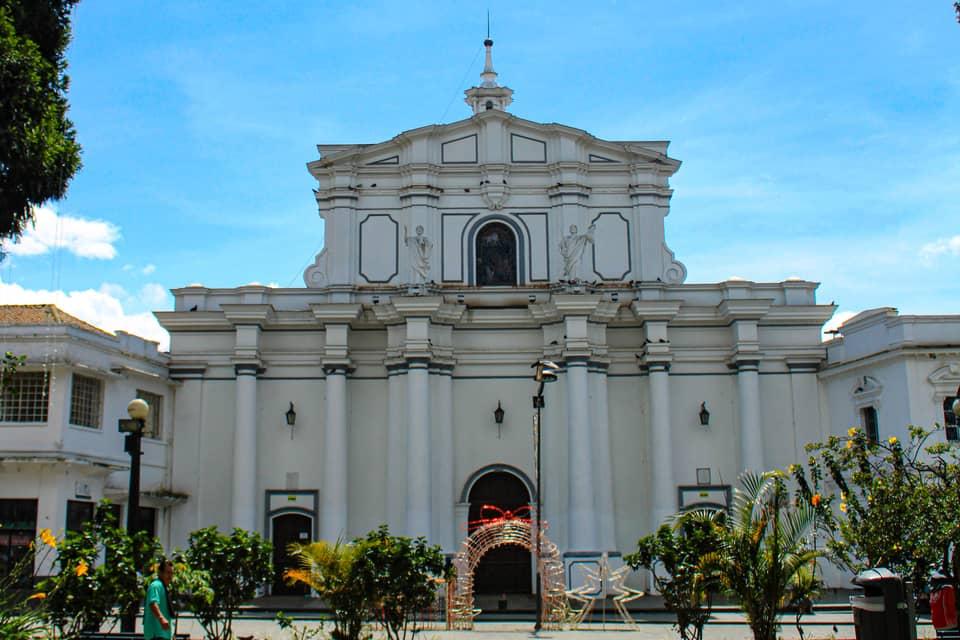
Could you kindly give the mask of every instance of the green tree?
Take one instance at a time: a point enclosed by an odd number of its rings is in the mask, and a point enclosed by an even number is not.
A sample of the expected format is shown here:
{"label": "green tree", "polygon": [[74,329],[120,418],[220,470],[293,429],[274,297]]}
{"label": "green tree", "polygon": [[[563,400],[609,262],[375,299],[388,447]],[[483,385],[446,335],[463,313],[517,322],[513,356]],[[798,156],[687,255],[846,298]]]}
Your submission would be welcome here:
{"label": "green tree", "polygon": [[672,519],[672,523],[664,523],[655,533],[639,539],[637,551],[624,557],[624,561],[635,569],[644,568],[651,571],[657,589],[664,599],[664,607],[676,615],[675,627],[683,640],[702,640],[703,629],[711,614],[713,593],[719,586],[719,575],[700,561],[704,556],[717,552],[720,546],[723,512],[703,510],[681,514]]}
{"label": "green tree", "polygon": [[362,636],[364,623],[373,608],[372,595],[355,576],[359,547],[355,544],[330,543],[326,541],[318,541],[306,545],[296,544],[290,545],[290,552],[300,567],[286,571],[285,577],[289,582],[306,584],[319,595],[332,610],[334,621],[334,629],[331,633],[332,640],[359,640]]}
{"label": "green tree", "polygon": [[0,0],[0,237],[19,237],[28,221],[33,220],[33,208],[48,200],[64,197],[69,181],[80,167],[80,148],[76,141],[73,125],[67,117],[68,104],[66,96],[69,84],[65,51],[70,39],[70,12],[78,0]]}
{"label": "green tree", "polygon": [[0,361],[0,396],[2,396],[12,384],[13,378],[18,368],[24,364],[26,359],[26,355],[16,355],[10,351],[6,351],[3,356],[2,361]]}
{"label": "green tree", "polygon": [[184,594],[184,603],[196,616],[210,640],[232,640],[232,619],[242,603],[253,598],[258,587],[272,577],[271,544],[256,533],[236,528],[228,535],[221,534],[214,526],[191,532],[186,558],[187,564],[194,570],[204,572],[209,576],[209,585],[213,597],[196,594]]}
{"label": "green tree", "polygon": [[148,568],[161,551],[158,541],[144,531],[131,535],[117,526],[115,516],[107,509],[99,508],[93,521],[85,524],[80,531],[68,533],[58,545],[56,565],[58,572],[41,583],[41,590],[46,593],[45,604],[48,618],[59,638],[74,638],[85,628],[98,628],[108,620],[118,621],[124,612],[140,607],[146,585],[144,577],[148,572]]}
{"label": "green tree", "polygon": [[783,472],[772,471],[761,474],[746,472],[741,477],[742,488],[735,489],[731,513],[722,523],[720,551],[703,557],[704,564],[719,572],[722,585],[727,594],[737,599],[756,640],[775,640],[777,635],[779,610],[791,602],[805,599],[816,587],[816,581],[810,579],[815,561],[820,552],[812,548],[812,540],[807,536],[812,532],[815,516],[814,508],[807,502],[791,504]]}
{"label": "green tree", "polygon": [[894,437],[879,442],[871,441],[863,430],[853,426],[844,437],[832,436],[824,442],[807,445],[809,458],[806,466],[794,465],[792,469],[800,499],[817,507],[819,527],[826,535],[830,561],[855,573],[867,568],[884,566],[912,580],[917,593],[922,592],[932,568],[937,567],[948,576],[957,575],[950,552],[960,540],[960,516],[955,507],[960,496],[960,467],[955,449],[944,443],[928,444],[933,431],[909,426],[910,440],[904,444]]}
{"label": "green tree", "polygon": [[423,537],[412,538],[390,535],[387,526],[383,525],[363,538],[353,541],[358,548],[354,574],[356,579],[373,600],[374,612],[386,631],[388,638],[395,640],[406,639],[410,622],[414,620],[416,614],[428,608],[436,597],[437,585],[440,578],[449,576],[445,570],[445,559],[440,546],[429,546]]}

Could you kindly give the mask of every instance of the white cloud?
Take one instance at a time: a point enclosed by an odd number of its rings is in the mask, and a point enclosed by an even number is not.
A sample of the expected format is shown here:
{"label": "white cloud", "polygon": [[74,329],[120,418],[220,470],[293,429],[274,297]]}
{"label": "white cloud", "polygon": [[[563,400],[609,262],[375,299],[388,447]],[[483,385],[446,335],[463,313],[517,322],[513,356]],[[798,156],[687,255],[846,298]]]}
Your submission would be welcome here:
{"label": "white cloud", "polygon": [[116,255],[114,244],[120,237],[120,228],[109,222],[62,215],[50,206],[44,206],[34,210],[35,217],[33,225],[29,225],[17,242],[2,241],[2,250],[14,256],[29,256],[42,255],[57,249],[64,249],[82,258],[101,259],[113,259]]}
{"label": "white cloud", "polygon": [[138,296],[140,301],[145,305],[152,308],[165,306],[168,300],[168,292],[166,288],[159,284],[155,283],[148,283],[141,288]]}
{"label": "white cloud", "polygon": [[860,311],[838,311],[833,315],[831,319],[824,324],[822,331],[822,341],[832,340],[835,336],[835,333],[827,333],[837,330],[839,326],[851,318],[857,315]]}
{"label": "white cloud", "polygon": [[140,271],[144,275],[150,275],[156,271],[156,265],[152,264],[148,264]]}
{"label": "white cloud", "polygon": [[955,256],[960,256],[960,235],[955,235],[948,238],[944,238],[923,245],[920,250],[920,256],[923,261],[928,264],[932,263],[935,258],[944,254],[949,254]]}
{"label": "white cloud", "polygon": [[161,350],[169,350],[169,336],[150,312],[128,313],[120,299],[124,293],[122,288],[108,283],[102,284],[99,290],[91,289],[65,292],[61,290],[50,291],[26,289],[17,284],[10,284],[0,281],[0,299],[5,304],[54,304],[64,311],[101,329],[111,332],[121,330],[151,340],[158,342]]}

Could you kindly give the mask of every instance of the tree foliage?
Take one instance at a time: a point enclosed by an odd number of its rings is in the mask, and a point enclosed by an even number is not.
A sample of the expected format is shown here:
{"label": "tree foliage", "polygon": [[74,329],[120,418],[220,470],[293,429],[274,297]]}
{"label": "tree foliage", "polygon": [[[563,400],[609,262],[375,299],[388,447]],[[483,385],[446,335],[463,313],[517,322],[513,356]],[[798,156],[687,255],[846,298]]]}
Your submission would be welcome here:
{"label": "tree foliage", "polygon": [[783,472],[772,471],[761,474],[746,472],[741,477],[742,488],[735,489],[731,513],[722,521],[720,549],[716,553],[704,555],[703,564],[719,574],[725,593],[737,599],[756,640],[776,640],[779,610],[794,601],[807,599],[817,587],[813,567],[820,552],[812,548],[812,534],[816,513],[808,501],[791,504]]}
{"label": "tree foliage", "polygon": [[149,573],[148,569],[161,550],[157,539],[142,531],[132,535],[117,526],[116,518],[109,509],[99,508],[93,521],[85,523],[80,531],[68,533],[57,547],[57,573],[41,582],[41,590],[46,593],[45,603],[47,616],[59,638],[74,638],[85,628],[98,628],[110,619],[116,623],[123,612],[138,607],[142,600],[146,585],[144,577]]}
{"label": "tree foliage", "polygon": [[713,593],[719,586],[719,575],[701,562],[702,557],[718,551],[721,540],[721,523],[724,512],[703,510],[679,514],[671,523],[663,524],[655,533],[639,539],[637,551],[624,557],[624,561],[635,569],[644,568],[651,571],[657,590],[664,598],[664,607],[676,615],[675,627],[683,640],[702,640],[703,629],[711,614]]}
{"label": "tree foliage", "polygon": [[65,51],[70,39],[70,12],[78,0],[0,0],[0,237],[18,237],[33,216],[33,208],[48,200],[62,198],[70,180],[80,166],[80,150],[72,123],[67,117],[68,104],[66,95],[69,83],[66,71]]}
{"label": "tree foliage", "polygon": [[0,361],[0,395],[6,392],[9,387],[11,387],[14,376],[18,368],[24,364],[26,360],[26,355],[17,355],[7,350],[3,355],[2,361]]}
{"label": "tree foliage", "polygon": [[242,603],[254,597],[256,589],[272,577],[271,544],[256,533],[237,528],[229,535],[221,534],[216,527],[208,527],[191,533],[186,557],[187,563],[192,570],[205,573],[209,580],[208,585],[211,593],[182,593],[183,602],[195,615],[209,638],[213,640],[227,640],[232,638],[232,623],[234,615]]}
{"label": "tree foliage", "polygon": [[373,607],[372,594],[367,591],[364,584],[355,578],[356,562],[359,550],[357,544],[330,543],[325,540],[303,545],[295,543],[290,546],[290,552],[299,566],[286,572],[285,577],[289,582],[306,584],[322,598],[333,614],[334,628],[330,635],[333,640],[359,640],[362,636],[365,621]]}
{"label": "tree foliage", "polygon": [[880,442],[871,441],[862,429],[852,427],[845,437],[832,436],[824,442],[808,445],[809,458],[806,466],[796,465],[792,469],[802,499],[816,506],[820,528],[828,539],[829,558],[837,565],[855,572],[868,568],[884,566],[912,580],[916,591],[922,591],[932,569],[937,568],[946,575],[956,577],[957,557],[951,557],[951,551],[960,540],[960,515],[956,508],[960,495],[960,462],[955,449],[944,443],[929,444],[933,431],[911,426],[909,442],[903,444],[895,436]]}
{"label": "tree foliage", "polygon": [[430,546],[424,537],[413,539],[402,536],[391,536],[385,524],[354,543],[358,546],[358,555],[355,561],[356,569],[356,578],[371,596],[374,604],[374,613],[385,628],[389,639],[398,640],[406,638],[410,623],[417,613],[428,608],[435,599],[439,579],[448,576],[445,570],[445,558],[439,545]]}

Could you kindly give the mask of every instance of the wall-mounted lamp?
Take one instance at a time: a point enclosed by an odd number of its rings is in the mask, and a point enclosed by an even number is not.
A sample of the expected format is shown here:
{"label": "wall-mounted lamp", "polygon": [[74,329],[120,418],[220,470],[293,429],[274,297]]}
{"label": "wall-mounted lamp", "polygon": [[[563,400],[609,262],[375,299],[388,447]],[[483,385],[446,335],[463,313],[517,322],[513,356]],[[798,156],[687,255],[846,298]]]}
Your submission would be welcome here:
{"label": "wall-mounted lamp", "polygon": [[708,426],[710,418],[710,412],[707,410],[705,401],[701,403],[698,414],[701,426]]}
{"label": "wall-mounted lamp", "polygon": [[293,402],[290,402],[290,407],[285,413],[285,417],[287,425],[291,427],[295,426],[297,413],[295,411]]}
{"label": "wall-mounted lamp", "polygon": [[494,418],[498,428],[498,440],[501,436],[501,430],[503,421],[505,416],[505,412],[501,405],[500,401],[498,399],[498,405],[494,412]]}

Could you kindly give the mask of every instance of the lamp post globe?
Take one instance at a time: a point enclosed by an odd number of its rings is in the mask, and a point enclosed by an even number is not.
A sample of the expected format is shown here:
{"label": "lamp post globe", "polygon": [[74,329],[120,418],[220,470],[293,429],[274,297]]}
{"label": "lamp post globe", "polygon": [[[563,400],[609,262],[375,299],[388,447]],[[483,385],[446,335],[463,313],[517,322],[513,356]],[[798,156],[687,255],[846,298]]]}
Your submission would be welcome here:
{"label": "lamp post globe", "polygon": [[149,414],[150,408],[147,402],[139,398],[137,398],[130,401],[127,406],[127,411],[130,418],[137,420],[145,420]]}

